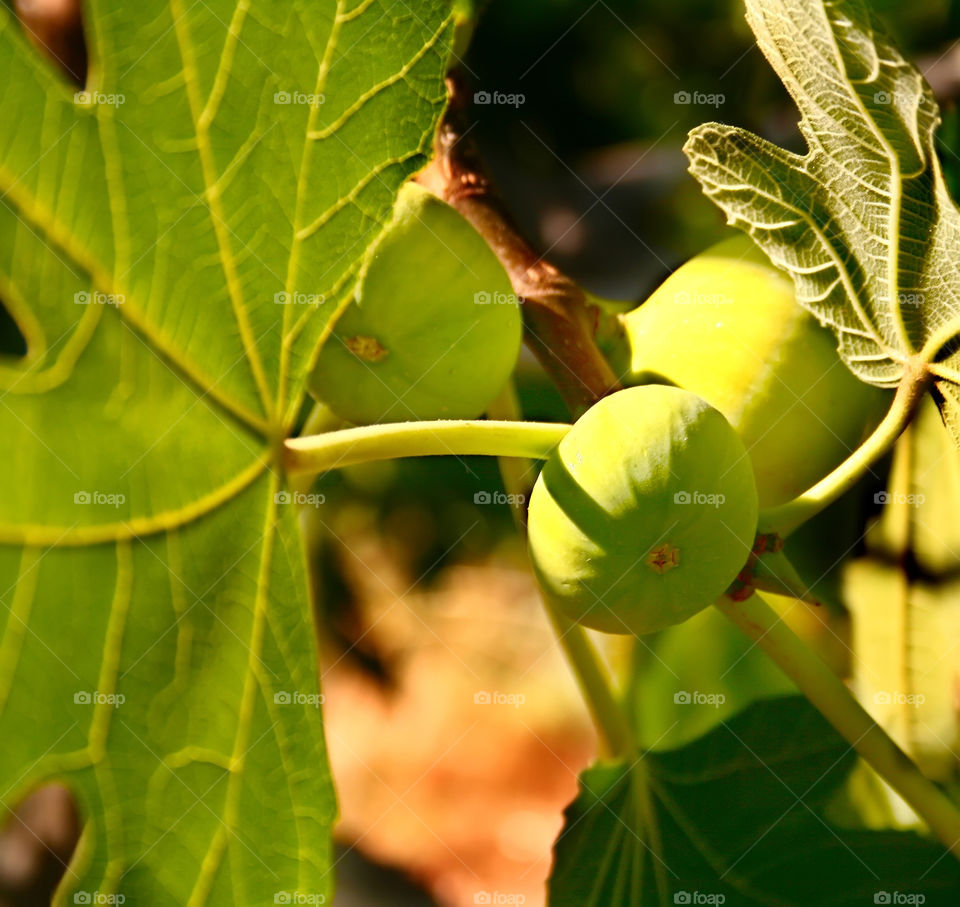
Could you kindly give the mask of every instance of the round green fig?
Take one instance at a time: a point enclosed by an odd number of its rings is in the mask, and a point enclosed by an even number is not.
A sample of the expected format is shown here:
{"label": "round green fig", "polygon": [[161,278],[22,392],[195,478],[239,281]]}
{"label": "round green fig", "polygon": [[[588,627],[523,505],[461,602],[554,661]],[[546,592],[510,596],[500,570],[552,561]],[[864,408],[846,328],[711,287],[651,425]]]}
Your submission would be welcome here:
{"label": "round green fig", "polygon": [[347,307],[321,351],[309,382],[310,393],[344,420],[358,424],[435,419],[470,419],[481,415],[507,382],[518,356],[522,330],[518,304],[505,271],[485,241],[458,212],[415,183],[402,187],[392,220],[366,258],[354,301]]}
{"label": "round green fig", "polygon": [[726,591],[749,558],[757,527],[758,503],[752,467],[742,441],[723,415],[702,399],[680,388],[653,385],[622,390],[597,402],[575,424],[544,465],[531,496],[528,519],[530,557],[543,593],[559,610],[577,622],[604,632],[646,634],[679,623],[706,607]]}
{"label": "round green fig", "polygon": [[857,379],[838,357],[835,338],[797,303],[792,281],[774,267],[747,236],[726,240],[683,264],[639,307],[621,317],[631,358],[622,382],[626,384],[670,383],[698,394],[724,414],[742,438],[752,458],[761,507],[776,506],[801,494],[840,464],[876,424],[889,404],[889,394]]}

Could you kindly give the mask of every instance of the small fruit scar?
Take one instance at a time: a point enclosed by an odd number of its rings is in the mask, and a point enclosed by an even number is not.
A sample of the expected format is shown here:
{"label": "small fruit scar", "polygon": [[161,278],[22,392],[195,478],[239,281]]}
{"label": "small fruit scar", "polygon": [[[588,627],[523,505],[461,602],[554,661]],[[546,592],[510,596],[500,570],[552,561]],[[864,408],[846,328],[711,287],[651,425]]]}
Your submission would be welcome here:
{"label": "small fruit scar", "polygon": [[647,565],[655,572],[659,574],[663,574],[679,565],[680,555],[680,549],[674,546],[666,543],[656,547],[649,552],[646,558]]}
{"label": "small fruit scar", "polygon": [[382,361],[388,356],[389,352],[375,337],[359,335],[345,339],[345,345],[354,355],[365,361],[375,363]]}

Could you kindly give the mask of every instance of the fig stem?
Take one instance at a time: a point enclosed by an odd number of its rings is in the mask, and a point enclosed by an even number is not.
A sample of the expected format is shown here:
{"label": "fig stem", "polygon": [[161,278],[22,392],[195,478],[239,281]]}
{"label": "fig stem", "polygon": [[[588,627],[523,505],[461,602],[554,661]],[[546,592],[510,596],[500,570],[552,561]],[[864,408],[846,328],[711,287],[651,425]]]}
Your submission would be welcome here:
{"label": "fig stem", "polygon": [[[317,402],[311,409],[303,426],[303,433],[307,435],[318,435],[334,431],[343,427],[344,421],[337,416],[325,404]],[[316,476],[308,473],[292,477],[291,483],[291,489],[300,493],[307,493]]]}
{"label": "fig stem", "polygon": [[360,463],[402,457],[445,455],[485,455],[545,459],[571,428],[569,424],[510,421],[445,420],[398,423],[345,429],[311,436],[288,439],[285,443],[284,459],[287,473],[291,476],[322,473],[331,469]]}
{"label": "fig stem", "polygon": [[[612,756],[635,755],[636,746],[631,727],[612,689],[609,678],[595,647],[584,629],[556,610],[542,595],[541,602],[577,683],[598,733],[602,747]],[[536,476],[534,464],[527,459],[499,456],[498,462],[505,489],[518,502],[527,502]],[[491,419],[518,421],[523,417],[512,379],[487,411]],[[512,507],[515,523],[522,538],[526,539],[526,507],[519,505]]]}
{"label": "fig stem", "polygon": [[602,665],[599,655],[583,628],[562,614],[544,598],[542,599],[545,610],[577,681],[605,749],[611,757],[636,757],[637,747],[631,727],[620,704],[612,691],[608,676]]}
{"label": "fig stem", "polygon": [[781,505],[761,511],[759,522],[759,532],[775,532],[784,538],[853,487],[878,459],[888,451],[912,419],[915,409],[926,390],[930,375],[925,363],[922,367],[910,370],[901,381],[889,411],[871,435],[837,468],[801,495]]}
{"label": "fig stem", "polygon": [[927,824],[934,834],[954,856],[960,859],[960,813],[949,798],[923,774],[909,757],[870,716],[850,691],[810,647],[797,637],[777,613],[756,594],[745,601],[735,602],[723,596],[715,605],[751,639],[764,650],[829,722],[879,775],[887,781]]}

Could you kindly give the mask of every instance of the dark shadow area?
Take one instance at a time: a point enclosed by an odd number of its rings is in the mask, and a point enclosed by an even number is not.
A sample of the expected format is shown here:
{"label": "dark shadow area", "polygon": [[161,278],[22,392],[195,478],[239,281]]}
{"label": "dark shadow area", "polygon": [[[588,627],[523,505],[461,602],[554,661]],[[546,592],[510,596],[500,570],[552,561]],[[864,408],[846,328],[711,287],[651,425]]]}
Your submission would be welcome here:
{"label": "dark shadow area", "polygon": [[79,814],[72,793],[61,784],[47,784],[32,792],[8,815],[0,834],[0,907],[44,907],[50,903],[54,891],[68,865],[80,836]]}
{"label": "dark shadow area", "polygon": [[21,358],[27,354],[27,342],[17,323],[0,298],[0,356],[5,356]]}
{"label": "dark shadow area", "polygon": [[15,0],[14,5],[24,31],[30,42],[50,60],[65,78],[77,86],[81,86],[86,82],[88,57],[84,34],[81,8],[79,0]]}

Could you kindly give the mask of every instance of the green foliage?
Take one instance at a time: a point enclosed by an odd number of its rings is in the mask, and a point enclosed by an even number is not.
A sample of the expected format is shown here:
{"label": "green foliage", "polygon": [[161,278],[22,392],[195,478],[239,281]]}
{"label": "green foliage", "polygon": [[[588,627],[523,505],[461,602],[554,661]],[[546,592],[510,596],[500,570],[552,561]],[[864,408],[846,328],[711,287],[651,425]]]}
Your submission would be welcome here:
{"label": "green foliage", "polygon": [[480,416],[502,388],[513,370],[521,340],[519,305],[505,271],[485,241],[459,213],[414,183],[402,189],[393,220],[367,255],[356,290],[356,304],[347,308],[322,351],[310,380],[311,393],[346,420],[359,424],[444,418],[468,419]]}
{"label": "green foliage", "polygon": [[802,112],[800,127],[809,149],[805,155],[792,154],[742,129],[709,123],[692,131],[686,148],[692,171],[709,195],[726,213],[730,223],[746,230],[775,263],[793,276],[800,302],[834,329],[839,339],[841,356],[858,377],[877,386],[894,387],[904,375],[910,358],[932,343],[931,354],[947,347],[936,367],[944,417],[960,444],[960,352],[955,341],[960,325],[960,280],[952,264],[960,238],[960,213],[948,193],[933,144],[940,115],[932,93],[917,70],[902,58],[864,1],[852,0],[820,4],[799,0],[747,0],[747,16],[758,43]]}
{"label": "green foliage", "polygon": [[597,764],[581,776],[581,793],[566,812],[565,826],[557,843],[550,892],[550,907],[634,907],[639,904],[701,903],[743,907],[747,905],[852,905],[886,902],[874,898],[882,892],[924,896],[927,904],[952,904],[960,890],[960,868],[939,846],[911,832],[850,830],[832,826],[823,816],[828,802],[857,763],[851,749],[804,699],[791,697],[757,703],[693,743],[677,750],[645,754],[640,759]]}
{"label": "green foliage", "polygon": [[120,4],[97,0],[87,8],[93,67],[88,92],[75,97],[27,44],[7,7],[0,6],[0,74],[4,141],[0,156],[0,292],[29,343],[25,359],[2,362],[0,564],[5,604],[0,620],[0,774],[9,804],[45,780],[62,779],[77,793],[87,824],[79,855],[63,881],[62,900],[73,891],[147,904],[264,904],[283,891],[330,896],[330,827],[336,810],[324,753],[313,630],[296,512],[276,461],[278,446],[297,418],[311,361],[339,306],[351,297],[365,250],[383,230],[402,180],[424,161],[444,99],[443,77],[453,21],[444,0],[412,0],[401,8],[378,4],[233,2]]}
{"label": "green foliage", "polygon": [[[554,905],[666,903],[856,904],[887,891],[957,901],[960,869],[942,846],[903,830],[867,831],[856,799],[876,781],[852,753],[858,749],[947,845],[960,839],[960,813],[870,721],[839,679],[758,600],[720,598],[752,554],[760,506],[793,498],[855,447],[882,388],[898,384],[921,354],[932,362],[944,414],[960,439],[960,281],[953,266],[960,224],[932,148],[938,113],[929,89],[877,28],[864,1],[748,0],[750,26],[802,111],[808,154],[794,155],[741,130],[712,124],[693,131],[687,150],[709,195],[793,278],[800,303],[836,331],[850,375],[783,279],[739,240],[691,262],[625,321],[631,342],[630,381],[675,382],[631,388],[601,399],[574,425],[468,421],[486,410],[514,370],[522,327],[507,275],[480,235],[454,210],[405,180],[425,162],[443,106],[446,64],[470,33],[466,0],[154,3],[136,5],[90,0],[86,20],[92,63],[89,85],[75,96],[26,43],[8,7],[0,5],[0,112],[8,127],[0,151],[0,295],[26,345],[0,357],[0,452],[7,466],[0,490],[0,777],[11,805],[40,783],[62,780],[78,795],[86,830],[57,902],[117,900],[155,905],[326,902],[332,896],[330,828],[337,812],[326,760],[303,526],[322,524],[323,493],[286,480],[346,462],[417,453],[548,457],[530,500],[530,554],[553,618],[614,758],[587,771],[558,843],[550,896]],[[940,635],[954,636],[956,462],[928,406],[901,445],[891,484],[893,497],[928,492],[938,503],[918,516],[889,508],[870,540],[873,559],[899,558],[852,580],[855,606],[883,639],[858,630],[859,652],[917,690],[926,683],[920,652],[942,653]],[[662,633],[618,700],[581,625],[622,634]],[[801,523],[861,476],[903,428],[897,420],[866,455],[791,511]],[[307,384],[329,414],[367,426],[290,441],[303,419]],[[932,736],[947,737],[954,721],[948,664],[931,679]],[[947,757],[908,721],[898,735],[920,757]],[[556,356],[580,349],[571,317]],[[847,740],[804,700],[778,697],[797,684]],[[509,491],[525,495],[521,468],[503,471]],[[896,575],[894,596],[876,587]]]}
{"label": "green foliage", "polygon": [[636,725],[636,737],[641,746],[658,750],[672,749],[691,742],[732,717],[756,700],[795,693],[796,689],[771,659],[715,608],[708,608],[683,623],[665,630],[637,652],[639,663],[634,666],[632,714]]}
{"label": "green foliage", "polygon": [[727,589],[748,559],[756,530],[758,507],[753,472],[742,442],[719,412],[691,393],[677,388],[653,385],[620,391],[600,401],[579,419],[544,466],[531,496],[528,521],[531,559],[544,593],[573,620],[610,633],[649,633],[680,622],[707,606]]}
{"label": "green foliage", "polygon": [[946,783],[956,777],[956,749],[960,742],[956,706],[956,670],[952,647],[960,632],[960,580],[957,575],[957,552],[960,548],[960,456],[942,430],[936,407],[928,401],[899,441],[887,490],[876,497],[884,504],[881,518],[867,533],[867,555],[848,565],[844,572],[844,596],[853,617],[853,676],[855,687],[873,715],[930,776]]}

